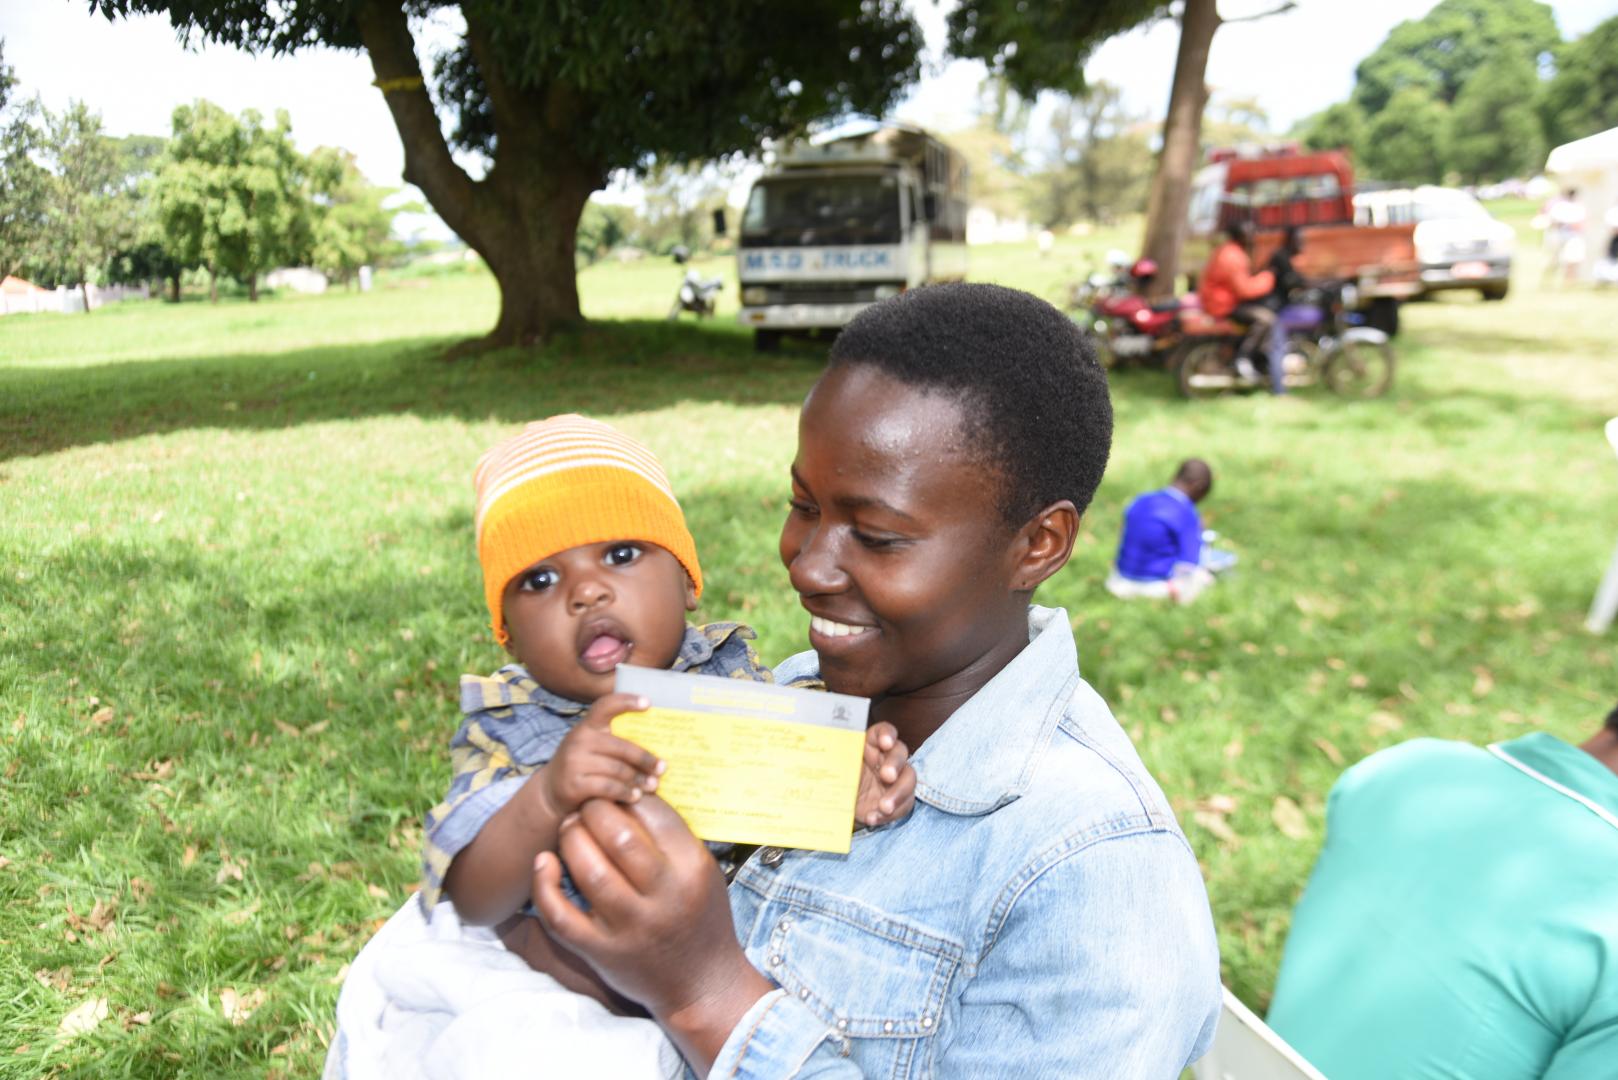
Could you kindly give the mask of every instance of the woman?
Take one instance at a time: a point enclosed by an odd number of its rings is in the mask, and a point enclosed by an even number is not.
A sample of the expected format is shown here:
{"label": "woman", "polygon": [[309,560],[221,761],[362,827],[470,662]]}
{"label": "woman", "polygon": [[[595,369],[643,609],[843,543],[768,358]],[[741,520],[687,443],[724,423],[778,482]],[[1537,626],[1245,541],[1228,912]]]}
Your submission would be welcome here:
{"label": "woman", "polygon": [[1221,997],[1214,934],[1197,865],[1163,798],[1104,704],[1079,676],[1067,614],[1028,605],[1034,589],[1064,566],[1109,454],[1112,418],[1104,377],[1071,321],[1031,295],[983,284],[921,289],[868,309],[844,330],[803,409],[781,554],[809,617],[812,649],[779,669],[783,679],[817,668],[830,690],[871,697],[873,721],[891,721],[914,754],[917,806],[908,820],[857,835],[847,857],[766,848],[753,855],[729,888],[701,845],[660,799],[624,806],[593,801],[563,827],[559,853],[592,908],[585,913],[563,899],[555,854],[536,861],[534,901],[550,932],[661,1023],[696,1073],[731,1076],[1044,1076],[1172,1079],[1208,1045]]}

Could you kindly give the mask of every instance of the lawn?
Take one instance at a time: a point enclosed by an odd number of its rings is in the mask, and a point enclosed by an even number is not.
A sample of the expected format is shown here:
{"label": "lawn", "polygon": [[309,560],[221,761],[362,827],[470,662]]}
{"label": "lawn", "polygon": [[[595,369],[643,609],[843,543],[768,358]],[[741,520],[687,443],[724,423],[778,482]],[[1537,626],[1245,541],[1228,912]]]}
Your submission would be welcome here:
{"label": "lawn", "polygon": [[[824,354],[807,344],[761,359],[727,316],[707,325],[661,323],[681,271],[653,262],[592,267],[580,279],[591,327],[543,348],[445,364],[442,348],[491,324],[497,298],[486,275],[391,276],[375,292],[220,304],[130,305],[83,316],[21,316],[0,323],[0,1077],[315,1075],[345,962],[413,886],[421,815],[445,785],[457,676],[501,662],[486,630],[471,536],[470,468],[479,451],[527,419],[569,409],[606,416],[659,450],[686,505],[710,584],[700,616],[751,621],[769,659],[804,647],[805,623],[774,554],[798,404]],[[1423,734],[1484,742],[1542,728],[1573,739],[1590,730],[1618,693],[1613,648],[1581,630],[1583,613],[1618,530],[1618,469],[1600,428],[1618,409],[1618,293],[1541,289],[1531,239],[1506,303],[1461,298],[1407,307],[1395,393],[1378,403],[1258,396],[1185,404],[1156,372],[1117,374],[1115,457],[1071,563],[1039,596],[1071,612],[1085,674],[1109,701],[1170,797],[1202,862],[1219,926],[1227,983],[1258,1009],[1267,1004],[1290,912],[1322,838],[1324,797],[1341,768],[1380,747]],[[1242,557],[1241,572],[1189,609],[1122,605],[1101,590],[1124,503],[1194,452],[1218,471],[1207,515]],[[1056,296],[1099,250],[1131,240],[1124,232],[1064,240],[1043,260],[1030,245],[974,251],[974,275]]]}

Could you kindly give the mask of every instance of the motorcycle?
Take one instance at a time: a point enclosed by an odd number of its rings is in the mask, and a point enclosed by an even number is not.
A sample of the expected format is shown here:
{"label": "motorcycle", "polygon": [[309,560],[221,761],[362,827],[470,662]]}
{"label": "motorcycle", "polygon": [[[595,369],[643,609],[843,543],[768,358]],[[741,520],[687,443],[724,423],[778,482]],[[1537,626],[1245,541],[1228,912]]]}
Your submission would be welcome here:
{"label": "motorcycle", "polygon": [[[1301,291],[1277,313],[1280,329],[1287,336],[1282,368],[1284,388],[1295,389],[1322,383],[1332,392],[1344,397],[1369,398],[1383,395],[1392,384],[1396,358],[1385,332],[1361,324],[1353,313],[1355,287],[1350,283],[1318,283]],[[1183,336],[1174,365],[1179,393],[1188,398],[1210,397],[1236,390],[1270,388],[1271,376],[1262,369],[1268,362],[1264,331],[1229,319],[1210,316],[1199,311],[1181,313],[1180,326]]]}
{"label": "motorcycle", "polygon": [[1089,331],[1101,365],[1107,368],[1130,363],[1152,363],[1164,367],[1179,339],[1179,321],[1182,310],[1196,306],[1196,296],[1152,302],[1145,297],[1158,270],[1154,261],[1142,258],[1126,268],[1115,264],[1111,275],[1093,274],[1070,294],[1074,305],[1084,310],[1076,317]]}
{"label": "motorcycle", "polygon": [[[676,297],[667,317],[668,321],[676,321],[683,310],[693,312],[700,319],[712,316],[715,312],[717,298],[723,287],[723,279],[702,277],[694,268],[688,268],[677,291]],[[676,246],[671,254],[677,264],[683,265],[690,259],[690,251],[683,246]]]}

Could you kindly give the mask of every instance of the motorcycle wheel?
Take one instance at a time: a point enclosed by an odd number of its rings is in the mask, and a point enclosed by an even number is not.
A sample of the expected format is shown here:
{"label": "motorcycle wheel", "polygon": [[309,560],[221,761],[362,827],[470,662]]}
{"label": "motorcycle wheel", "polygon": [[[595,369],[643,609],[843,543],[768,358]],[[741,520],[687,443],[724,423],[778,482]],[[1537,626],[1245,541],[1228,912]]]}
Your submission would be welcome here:
{"label": "motorcycle wheel", "polygon": [[1207,398],[1221,395],[1237,388],[1241,382],[1234,369],[1232,343],[1215,338],[1185,343],[1176,368],[1176,382],[1180,394],[1189,399]]}
{"label": "motorcycle wheel", "polygon": [[1378,344],[1351,341],[1343,343],[1325,359],[1324,380],[1331,391],[1340,396],[1356,398],[1374,398],[1385,394],[1390,387],[1394,376],[1395,360],[1391,346],[1385,342]]}

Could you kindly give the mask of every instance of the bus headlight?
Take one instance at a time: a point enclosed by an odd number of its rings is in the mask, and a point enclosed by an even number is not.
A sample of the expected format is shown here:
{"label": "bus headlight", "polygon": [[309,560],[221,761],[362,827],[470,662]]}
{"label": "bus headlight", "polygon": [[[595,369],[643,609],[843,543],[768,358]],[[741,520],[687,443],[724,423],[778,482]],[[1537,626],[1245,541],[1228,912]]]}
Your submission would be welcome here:
{"label": "bus headlight", "polygon": [[767,302],[767,289],[761,286],[748,286],[741,290],[742,304],[751,306],[762,305]]}
{"label": "bus headlight", "polygon": [[885,284],[876,286],[873,290],[873,295],[876,300],[885,300],[896,296],[905,290],[903,286],[895,284]]}

